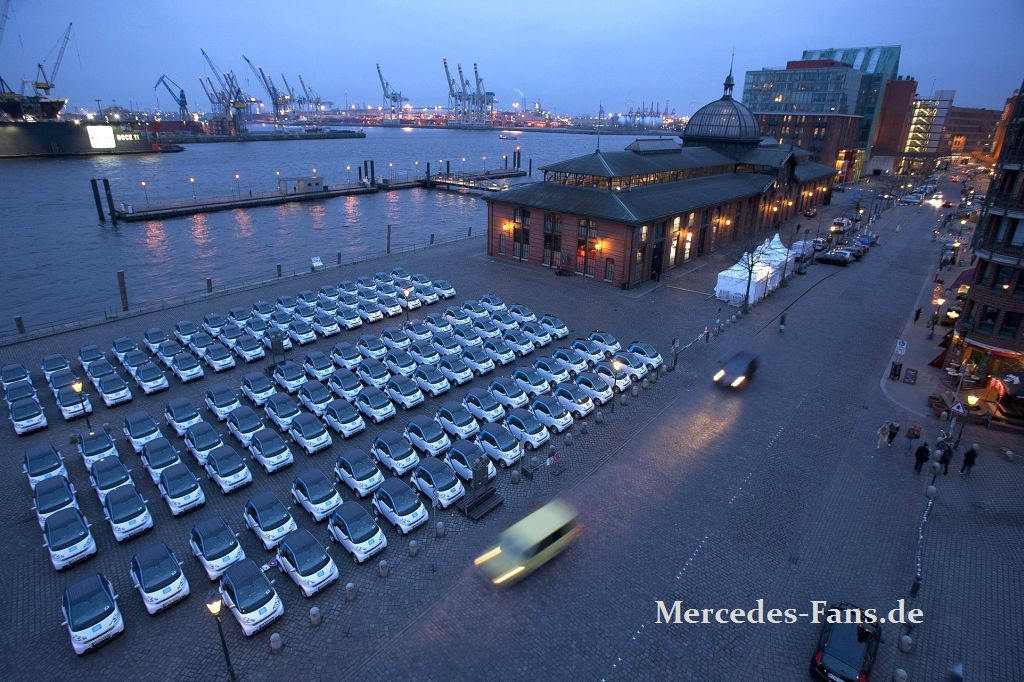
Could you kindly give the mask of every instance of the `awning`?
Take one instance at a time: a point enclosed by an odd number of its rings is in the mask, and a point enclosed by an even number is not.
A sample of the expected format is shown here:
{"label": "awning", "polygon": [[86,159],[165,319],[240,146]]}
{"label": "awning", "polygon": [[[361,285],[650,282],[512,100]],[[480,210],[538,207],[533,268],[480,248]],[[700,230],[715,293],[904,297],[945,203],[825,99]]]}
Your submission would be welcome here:
{"label": "awning", "polygon": [[975,274],[976,268],[972,267],[965,270],[960,273],[952,284],[951,289],[956,290],[961,286],[972,282]]}

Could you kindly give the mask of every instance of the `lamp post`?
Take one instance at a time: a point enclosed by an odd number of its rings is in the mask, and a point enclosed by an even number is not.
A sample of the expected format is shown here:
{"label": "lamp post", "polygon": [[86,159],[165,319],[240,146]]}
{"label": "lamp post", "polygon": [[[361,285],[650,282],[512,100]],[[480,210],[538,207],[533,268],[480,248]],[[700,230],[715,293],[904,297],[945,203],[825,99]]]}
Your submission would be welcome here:
{"label": "lamp post", "polygon": [[92,432],[88,409],[86,409],[85,396],[83,392],[83,382],[80,380],[76,380],[71,385],[73,391],[78,395],[79,403],[85,417],[87,429],[90,433]]}
{"label": "lamp post", "polygon": [[141,186],[144,190],[146,198],[147,208],[148,206],[149,208],[150,204],[148,193],[148,186],[146,181],[141,181]]}
{"label": "lamp post", "polygon": [[346,167],[348,182],[351,186],[351,166],[347,164]]}
{"label": "lamp post", "polygon": [[406,303],[405,307],[406,319],[407,325],[409,322],[409,307],[410,295],[412,291],[411,287],[407,287],[403,289],[403,293]]}
{"label": "lamp post", "polygon": [[946,302],[946,299],[940,296],[934,299],[935,308],[933,312],[932,318],[930,323],[928,339],[932,339],[934,336],[934,329],[939,319],[939,314],[941,306]]}
{"label": "lamp post", "polygon": [[[954,441],[953,446],[954,450],[958,447],[965,428],[967,423],[967,417],[965,414],[959,430]],[[969,394],[967,400],[969,407],[972,408],[976,406],[979,401],[979,397],[973,394]],[[951,425],[950,432],[952,433],[957,415],[954,413],[954,421]],[[961,373],[961,380],[962,382],[963,373]]]}
{"label": "lamp post", "polygon": [[241,198],[240,189],[240,175],[239,173],[235,173],[234,177],[236,181],[236,190],[238,194],[238,197]]}
{"label": "lamp post", "polygon": [[197,200],[196,196],[195,185],[195,178],[190,176],[189,179],[192,191],[193,199],[195,201]]}
{"label": "lamp post", "polygon": [[215,590],[211,590],[206,607],[216,620],[221,643],[229,678],[233,682],[237,679],[232,665],[223,630],[220,614],[222,606],[222,600]]}

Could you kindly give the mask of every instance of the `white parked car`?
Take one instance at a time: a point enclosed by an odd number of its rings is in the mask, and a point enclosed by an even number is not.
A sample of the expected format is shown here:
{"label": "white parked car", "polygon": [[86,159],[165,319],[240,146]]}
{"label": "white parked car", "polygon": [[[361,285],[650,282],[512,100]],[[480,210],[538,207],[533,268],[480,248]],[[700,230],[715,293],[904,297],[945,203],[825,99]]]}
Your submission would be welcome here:
{"label": "white parked car", "polygon": [[115,539],[119,544],[154,527],[153,519],[144,500],[132,484],[123,484],[108,493],[103,503],[103,514],[111,528]]}
{"label": "white parked car", "polygon": [[269,420],[283,432],[287,432],[290,427],[293,420],[298,417],[301,411],[297,403],[290,395],[280,393],[272,395],[263,407]]}
{"label": "white parked car", "polygon": [[564,322],[559,318],[549,314],[543,314],[538,321],[539,325],[552,337],[558,339],[562,339],[568,337],[569,331]]}
{"label": "white parked car", "polygon": [[614,392],[621,392],[629,388],[632,383],[630,376],[620,363],[613,364],[609,362],[599,362],[594,368],[594,373],[606,381]]}
{"label": "white parked car", "polygon": [[210,388],[205,392],[204,403],[217,420],[222,421],[226,420],[228,414],[241,404],[233,390],[226,386],[222,385],[218,385]]}
{"label": "white parked car", "polygon": [[518,369],[513,372],[512,377],[513,381],[531,398],[547,393],[551,390],[550,384],[535,369]]}
{"label": "white parked car", "polygon": [[277,391],[276,387],[265,374],[258,372],[254,372],[244,375],[241,384],[241,392],[244,395],[257,406],[263,406]]}
{"label": "white parked car", "polygon": [[525,357],[535,349],[534,343],[522,332],[517,330],[507,330],[502,335],[502,339],[508,347],[521,357]]}
{"label": "white parked car", "polygon": [[205,496],[196,478],[184,463],[178,463],[163,470],[160,474],[158,488],[162,497],[168,506],[173,516],[180,515],[205,504]]}
{"label": "white parked car", "polygon": [[389,350],[406,350],[410,345],[412,341],[406,332],[396,327],[389,326],[381,330],[380,339]]}
{"label": "white parked car", "polygon": [[387,352],[387,346],[378,337],[366,334],[360,336],[355,345],[358,351],[367,359],[373,359],[379,361],[383,360]]}
{"label": "white parked car", "polygon": [[603,351],[607,358],[621,350],[621,344],[610,333],[599,330],[595,330],[588,336],[588,340],[592,341],[595,345]]}
{"label": "white parked car", "polygon": [[208,456],[205,468],[208,478],[218,486],[223,494],[228,494],[252,482],[253,478],[251,472],[240,455],[233,449],[227,446],[223,446],[216,449]]}
{"label": "white parked car", "polygon": [[66,508],[79,508],[74,486],[63,476],[56,476],[44,480],[38,483],[33,491],[33,502],[32,509],[36,513],[40,528],[44,528],[46,519],[54,513]]}
{"label": "white parked car", "polygon": [[492,294],[485,294],[479,298],[480,304],[491,313],[507,311],[507,307],[500,297]]}
{"label": "white parked car", "polygon": [[447,402],[440,406],[435,416],[436,420],[448,435],[453,439],[469,439],[479,431],[479,424],[472,414],[463,404],[456,402]]}
{"label": "white parked car", "polygon": [[[30,486],[33,490],[42,482],[50,478],[59,477],[67,478],[68,474],[63,457],[51,444],[33,446],[27,449],[24,455],[22,469],[28,478]],[[117,454],[115,449],[112,454]],[[91,462],[86,464],[91,467]]]}
{"label": "white parked car", "polygon": [[571,345],[571,349],[583,358],[589,367],[592,367],[601,361],[605,359],[605,351],[593,341],[585,339],[575,339]]}
{"label": "white parked car", "polygon": [[95,573],[74,582],[64,590],[61,609],[73,649],[77,655],[81,655],[112,639],[124,631],[124,622],[116,602],[118,596],[112,584],[101,574]]}
{"label": "white parked car", "polygon": [[277,432],[269,428],[261,431],[254,435],[250,443],[249,448],[251,459],[260,463],[266,473],[270,474],[294,463],[294,457],[281,435]]}
{"label": "white parked car", "polygon": [[114,489],[122,485],[132,483],[131,475],[118,456],[114,455],[97,460],[88,472],[89,482],[96,492],[101,504],[105,501],[107,494]]}
{"label": "white parked car", "polygon": [[228,430],[239,442],[244,447],[248,447],[254,434],[266,427],[255,411],[251,408],[243,405],[235,409],[228,417],[226,423]]}
{"label": "white parked car", "polygon": [[344,438],[349,438],[364,430],[366,426],[365,422],[354,406],[346,400],[340,398],[331,401],[327,406],[324,412],[323,418],[326,425]]}
{"label": "white parked car", "polygon": [[524,322],[521,328],[522,333],[538,348],[548,345],[552,342],[552,338],[545,328],[536,322]]}
{"label": "white parked car", "polygon": [[274,365],[272,374],[275,382],[289,394],[294,394],[306,379],[305,371],[297,364],[291,361],[286,361]]}
{"label": "white parked car", "polygon": [[589,369],[589,364],[582,354],[571,348],[566,348],[562,347],[555,350],[552,355],[552,359],[556,361],[573,377]]}
{"label": "white parked car", "polygon": [[375,492],[372,501],[376,514],[381,515],[397,529],[400,535],[406,535],[427,522],[429,517],[417,494],[405,483],[399,478],[387,478]]}
{"label": "white parked car", "polygon": [[154,485],[158,485],[160,472],[173,465],[181,462],[180,453],[167,438],[160,438],[149,442],[143,448],[140,458]]}
{"label": "white parked car", "polygon": [[151,615],[159,612],[180,601],[189,595],[190,589],[187,579],[181,569],[181,564],[166,544],[159,542],[144,547],[132,557],[129,573],[133,586],[138,590],[147,611]]}
{"label": "white parked car", "polygon": [[539,396],[532,401],[530,410],[540,423],[554,433],[561,433],[572,427],[573,417],[557,398],[553,396]]}
{"label": "white parked car", "polygon": [[[56,396],[56,402],[61,414],[65,421],[69,421],[82,416],[93,413],[93,408],[90,400],[88,394],[75,392],[73,388],[69,387],[63,387],[58,392]],[[31,400],[31,398],[23,399],[24,400]]]}
{"label": "white parked car", "polygon": [[522,457],[524,453],[522,443],[513,436],[509,429],[502,425],[489,423],[483,425],[473,442],[481,448],[488,457],[497,462],[500,466],[507,467],[512,465]]}
{"label": "white parked car", "polygon": [[336,564],[323,547],[308,530],[300,529],[290,533],[278,546],[276,556],[279,570],[293,581],[307,598],[316,594],[337,580],[340,574]]}
{"label": "white parked car", "polygon": [[423,495],[443,509],[449,508],[465,496],[465,488],[453,471],[443,460],[430,457],[421,461],[414,471],[411,478],[413,484]]}
{"label": "white parked car", "polygon": [[491,372],[495,369],[494,363],[490,356],[481,348],[466,348],[462,352],[460,357],[471,370],[478,376],[482,376]]}
{"label": "white parked car", "polygon": [[396,476],[401,476],[412,470],[419,461],[419,457],[407,439],[401,434],[392,430],[382,430],[375,439],[369,451],[379,463],[391,471]]}
{"label": "white parked car", "polygon": [[90,523],[77,507],[69,507],[56,512],[46,518],[43,529],[44,546],[49,552],[51,562],[55,570],[59,571],[97,554],[97,547],[90,529]]}
{"label": "white parked car", "polygon": [[246,524],[267,550],[272,550],[281,542],[286,535],[297,528],[296,522],[289,512],[287,507],[270,491],[265,491],[256,494],[247,501],[243,513],[243,517]]}
{"label": "white parked car", "polygon": [[450,299],[456,296],[455,288],[447,280],[441,279],[436,279],[431,282],[431,284],[436,294],[443,299]]}
{"label": "white parked car", "polygon": [[222,439],[209,423],[203,421],[189,427],[185,433],[184,441],[186,448],[196,459],[200,466],[205,466],[207,457],[214,449],[223,445]]}
{"label": "white parked car", "polygon": [[627,351],[625,352],[621,351],[614,354],[610,362],[611,366],[620,368],[630,377],[631,381],[639,381],[646,377],[649,371],[647,365],[639,355]]}
{"label": "white parked car", "polygon": [[319,336],[326,337],[335,335],[340,333],[340,328],[339,323],[335,315],[324,312],[319,312],[313,319],[311,323],[312,328]]}
{"label": "white parked car", "polygon": [[302,413],[292,421],[288,432],[292,442],[301,447],[310,455],[330,447],[333,441],[328,431],[317,417],[308,413]]}
{"label": "white parked car", "polygon": [[237,620],[246,636],[250,636],[263,629],[284,614],[284,606],[271,583],[253,560],[244,559],[231,565],[224,573],[220,581],[219,593],[224,604]]}
{"label": "white parked car", "polygon": [[361,413],[378,424],[396,415],[396,408],[386,395],[379,389],[371,385],[361,390],[357,396],[354,404]]}
{"label": "white parked car", "polygon": [[[144,332],[143,341],[144,346],[152,353],[156,354],[159,345],[170,338],[161,328],[154,327],[148,329]],[[126,358],[122,357],[121,360],[123,365],[126,361]]]}
{"label": "white parked car", "polygon": [[408,410],[424,402],[424,395],[415,381],[407,377],[399,375],[391,378],[387,383],[386,387],[386,391],[391,400]]}
{"label": "white parked car", "polygon": [[332,514],[328,522],[328,530],[332,541],[336,542],[348,552],[357,564],[361,563],[387,548],[387,539],[377,524],[361,505],[356,503],[346,503]]}
{"label": "white parked car", "polygon": [[553,358],[542,357],[535,360],[533,364],[534,370],[543,378],[548,381],[552,386],[563,382],[569,381],[570,377],[569,373],[562,364]]}
{"label": "white parked car", "polygon": [[441,359],[439,353],[431,346],[429,342],[420,341],[411,344],[407,351],[414,361],[421,365],[436,365]]}
{"label": "white parked car", "polygon": [[248,363],[264,358],[266,353],[264,348],[257,337],[247,333],[242,335],[237,341],[233,349],[235,353],[239,358]]}
{"label": "white parked car", "polygon": [[300,388],[297,395],[300,403],[316,416],[321,417],[332,398],[330,390],[318,381],[311,379],[303,384]]}
{"label": "white parked car", "polygon": [[484,463],[487,474],[487,480],[493,480],[496,476],[496,470],[493,463],[480,446],[469,440],[461,439],[453,442],[452,446],[446,454],[444,460],[463,481],[472,481],[474,474],[474,470],[480,460]]}
{"label": "white parked car", "polygon": [[324,353],[319,351],[312,351],[305,356],[303,363],[303,368],[310,377],[319,381],[323,381],[327,379],[335,369],[334,363],[330,357]]}
{"label": "white parked car", "polygon": [[132,376],[139,387],[147,396],[169,388],[169,383],[164,373],[151,362],[147,362],[135,368]]}
{"label": "white parked car", "polygon": [[379,388],[384,388],[391,376],[387,367],[380,361],[371,358],[367,358],[358,366],[356,372],[360,379],[368,386]]}
{"label": "white parked car", "polygon": [[359,497],[364,497],[376,490],[384,480],[380,471],[366,452],[357,448],[351,448],[343,451],[337,459],[334,470],[338,480],[346,485]]}
{"label": "white parked car", "polygon": [[515,321],[521,324],[527,322],[536,321],[537,318],[534,312],[526,306],[521,304],[514,304],[508,307],[508,312]]}
{"label": "white parked car", "polygon": [[411,376],[417,367],[417,363],[408,352],[401,350],[390,350],[385,357],[384,362],[388,370],[395,375]]}
{"label": "white parked car", "polygon": [[131,401],[133,398],[131,391],[126,382],[118,374],[110,374],[99,379],[96,386],[98,392],[104,403],[107,407],[111,407]]}
{"label": "white parked car", "polygon": [[216,373],[232,369],[237,366],[235,360],[229,349],[221,343],[216,342],[207,347],[203,357],[204,363]]}
{"label": "white parked car", "polygon": [[475,418],[481,421],[491,423],[498,421],[504,418],[506,411],[502,404],[497,401],[493,394],[489,390],[481,388],[470,389],[462,403]]}
{"label": "white parked car", "polygon": [[426,316],[424,322],[425,325],[433,335],[447,334],[451,334],[454,329],[450,322],[442,315],[435,313],[431,313]]}
{"label": "white parked car", "polygon": [[91,469],[94,463],[103,457],[116,456],[118,453],[112,437],[104,428],[91,432],[78,434],[76,438],[76,449],[87,469]]}
{"label": "white parked car", "polygon": [[125,436],[135,453],[139,455],[147,442],[154,440],[163,436],[155,419],[145,411],[138,411],[129,415],[124,419],[123,430]]}
{"label": "white parked car", "polygon": [[550,440],[550,432],[537,418],[532,412],[524,409],[511,410],[504,423],[509,432],[528,449],[534,450]]}
{"label": "white parked car", "polygon": [[345,342],[338,342],[333,348],[331,354],[331,358],[337,367],[353,370],[357,367],[364,357],[356,347],[349,343]]}
{"label": "white parked car", "polygon": [[303,345],[314,343],[317,339],[316,333],[310,323],[297,317],[288,326],[287,332],[290,339],[296,344]]}
{"label": "white parked car", "polygon": [[427,325],[420,321],[416,320],[410,320],[405,323],[402,328],[406,333],[412,342],[429,342],[433,337],[433,333]]}
{"label": "white parked car", "polygon": [[246,557],[244,550],[239,543],[237,533],[220,517],[209,517],[198,522],[192,529],[189,536],[189,546],[193,554],[199,561],[211,581],[221,577],[228,567]]}
{"label": "white parked car", "polygon": [[474,375],[472,370],[459,355],[450,355],[440,359],[436,366],[438,370],[451,384],[461,385],[471,381]]}
{"label": "white parked car", "polygon": [[342,498],[330,480],[318,469],[309,469],[296,476],[293,480],[291,491],[292,497],[298,505],[307,511],[315,522],[320,522],[329,516],[339,507],[343,504]]}
{"label": "white parked car", "polygon": [[170,369],[181,382],[185,383],[203,378],[204,374],[203,368],[192,354],[187,352],[181,352],[174,356],[170,365]]}
{"label": "white parked car", "polygon": [[594,403],[590,395],[579,385],[571,382],[566,382],[556,386],[553,392],[553,397],[571,414],[574,419],[578,419],[588,415],[594,410]]}
{"label": "white parked car", "polygon": [[437,457],[443,454],[451,445],[451,441],[438,422],[427,416],[418,416],[408,421],[404,432],[404,436],[414,448],[423,453],[432,457]]}
{"label": "white parked car", "polygon": [[440,370],[430,364],[418,367],[413,374],[413,379],[421,390],[432,397],[436,397],[445,393],[450,390],[451,386],[448,380]]}
{"label": "white parked car", "polygon": [[167,423],[179,437],[183,437],[189,427],[203,420],[198,410],[190,400],[183,398],[177,398],[171,400],[167,403],[163,414]]}
{"label": "white parked car", "polygon": [[581,390],[591,398],[597,404],[604,405],[612,399],[614,394],[608,382],[593,372],[585,372],[576,376],[574,380]]}

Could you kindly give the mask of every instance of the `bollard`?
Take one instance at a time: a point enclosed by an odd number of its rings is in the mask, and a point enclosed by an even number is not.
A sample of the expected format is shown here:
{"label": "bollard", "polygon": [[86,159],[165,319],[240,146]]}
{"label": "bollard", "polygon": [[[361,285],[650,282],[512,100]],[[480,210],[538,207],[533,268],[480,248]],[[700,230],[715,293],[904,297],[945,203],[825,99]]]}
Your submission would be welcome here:
{"label": "bollard", "polygon": [[572,447],[574,443],[574,440],[571,432],[567,432],[564,437],[564,447]]}
{"label": "bollard", "polygon": [[120,297],[123,311],[128,311],[129,307],[127,293],[125,271],[117,271],[117,279]]}
{"label": "bollard", "polygon": [[439,538],[445,537],[446,533],[445,525],[443,521],[438,521],[435,526],[435,536]]}
{"label": "bollard", "polygon": [[343,253],[339,252],[337,254],[337,264],[340,265],[342,261],[342,254]]}
{"label": "bollard", "polygon": [[736,323],[738,318],[736,314],[733,314],[731,318],[732,323]]}
{"label": "bollard", "polygon": [[631,395],[635,398],[639,396],[639,394],[640,390],[638,386],[634,384],[631,389]]}
{"label": "bollard", "polygon": [[471,223],[468,227],[467,234],[467,238],[471,238],[472,236],[472,225]]}
{"label": "bollard", "polygon": [[551,444],[553,445],[549,445],[548,450],[548,457],[549,459],[553,458],[556,454],[557,451],[555,445]]}
{"label": "bollard", "polygon": [[539,465],[538,459],[535,455],[531,455],[529,459],[529,467],[532,469],[536,469]]}
{"label": "bollard", "polygon": [[604,416],[602,411],[598,410],[595,414],[595,423],[599,425],[603,424],[604,420]]}
{"label": "bollard", "polygon": [[281,264],[277,264],[276,269],[278,278],[282,277],[282,266]]}
{"label": "bollard", "polygon": [[647,389],[650,388],[650,384],[651,382],[646,378],[644,378],[641,385],[643,389]]}
{"label": "bollard", "polygon": [[389,568],[388,564],[386,560],[380,560],[378,564],[378,570],[380,578],[386,578],[389,572]]}
{"label": "bollard", "polygon": [[649,377],[652,384],[656,384],[659,378],[660,370],[656,368],[649,373]]}
{"label": "bollard", "polygon": [[934,500],[937,495],[937,488],[933,485],[929,485],[926,489],[925,494],[928,498]]}
{"label": "bollard", "polygon": [[283,641],[281,635],[276,632],[271,634],[270,639],[270,650],[272,654],[279,654],[283,646]]}
{"label": "bollard", "polygon": [[410,540],[408,546],[408,552],[410,557],[416,557],[418,553],[418,544],[416,540]]}
{"label": "bollard", "polygon": [[893,682],[904,682],[908,679],[906,671],[900,668],[896,668],[893,672],[892,678]]}
{"label": "bollard", "polygon": [[430,233],[430,239],[429,244],[432,245],[434,244],[435,240],[435,235],[434,233]]}
{"label": "bollard", "polygon": [[208,278],[207,277],[206,282],[207,293],[212,293],[213,291],[213,282],[212,278]]}
{"label": "bollard", "polygon": [[588,433],[588,426],[586,422],[581,422],[580,427],[580,432],[583,436],[584,435]]}
{"label": "bollard", "polygon": [[25,334],[26,330],[22,316],[16,316],[15,321],[17,332],[20,334]]}
{"label": "bollard", "polygon": [[347,601],[353,601],[356,596],[356,589],[354,583],[350,582],[345,585],[345,593]]}
{"label": "bollard", "polygon": [[627,394],[623,392],[619,401],[619,405],[620,404],[625,407],[629,404]]}
{"label": "bollard", "polygon": [[949,419],[949,415],[948,411],[942,411],[940,415],[940,420],[944,421],[948,421]]}
{"label": "bollard", "polygon": [[510,475],[510,483],[516,485],[520,483],[521,477],[521,472],[519,468],[513,468]]}
{"label": "bollard", "polygon": [[902,635],[899,640],[898,647],[900,651],[904,653],[908,653],[912,650],[913,646],[913,639],[908,635]]}
{"label": "bollard", "polygon": [[309,609],[309,618],[311,627],[317,627],[321,624],[322,620],[322,616],[321,612],[319,608],[314,606]]}

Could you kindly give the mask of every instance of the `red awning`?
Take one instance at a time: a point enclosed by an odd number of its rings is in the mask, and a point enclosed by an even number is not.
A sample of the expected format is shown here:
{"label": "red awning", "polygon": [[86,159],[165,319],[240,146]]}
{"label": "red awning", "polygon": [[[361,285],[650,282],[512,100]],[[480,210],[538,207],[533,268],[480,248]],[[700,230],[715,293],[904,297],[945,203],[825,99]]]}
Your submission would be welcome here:
{"label": "red awning", "polygon": [[970,284],[973,280],[976,268],[970,268],[961,272],[953,283],[951,288],[954,290],[958,289],[961,285]]}

